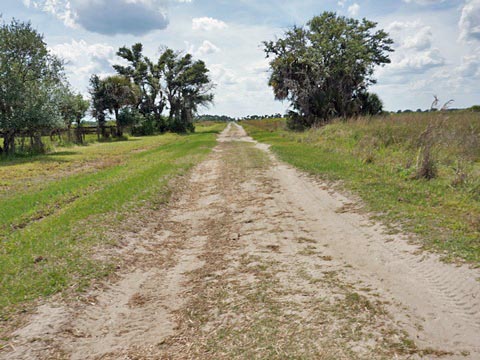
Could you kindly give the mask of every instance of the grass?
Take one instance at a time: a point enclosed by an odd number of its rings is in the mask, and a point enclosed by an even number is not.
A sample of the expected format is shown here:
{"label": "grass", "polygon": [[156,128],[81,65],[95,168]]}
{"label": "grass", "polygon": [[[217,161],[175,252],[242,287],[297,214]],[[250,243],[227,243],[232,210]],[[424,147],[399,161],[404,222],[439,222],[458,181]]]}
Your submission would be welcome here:
{"label": "grass", "polygon": [[216,143],[215,135],[224,125],[197,126],[197,133],[185,136],[170,134],[141,138],[132,138],[128,141],[107,143],[98,143],[87,146],[62,149],[50,154],[28,158],[15,158],[0,162],[0,176],[3,188],[0,194],[0,272],[0,319],[6,320],[22,305],[27,305],[30,301],[68,289],[83,289],[93,279],[103,277],[111,272],[113,264],[92,259],[92,250],[106,240],[105,232],[109,226],[114,226],[143,206],[155,206],[168,200],[168,183],[176,176],[183,174],[207,155]]}
{"label": "grass", "polygon": [[[372,211],[394,231],[401,230],[414,233],[424,247],[441,252],[446,260],[463,260],[478,266],[480,262],[480,114],[466,112],[447,113],[394,115],[384,118],[362,118],[346,122],[338,121],[326,126],[301,133],[296,133],[285,130],[284,121],[279,119],[275,120],[249,121],[245,123],[246,129],[255,139],[272,145],[272,149],[283,160],[305,171],[342,186],[360,196],[368,210]],[[417,175],[422,163],[421,159],[425,141],[429,142],[430,154],[437,176],[431,180],[419,179]],[[426,128],[430,137],[425,139]]]}

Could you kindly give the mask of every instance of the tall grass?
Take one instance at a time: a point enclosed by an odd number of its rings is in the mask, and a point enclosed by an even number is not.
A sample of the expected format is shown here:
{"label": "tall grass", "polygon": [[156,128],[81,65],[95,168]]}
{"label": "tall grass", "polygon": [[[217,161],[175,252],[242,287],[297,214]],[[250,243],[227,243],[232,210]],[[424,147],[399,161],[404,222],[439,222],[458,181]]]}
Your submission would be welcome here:
{"label": "tall grass", "polygon": [[377,118],[360,118],[344,122],[340,121],[301,133],[295,133],[282,130],[283,121],[249,121],[246,126],[253,137],[271,144],[282,159],[302,169],[321,176],[328,180],[342,180],[345,186],[355,191],[363,198],[369,209],[374,211],[389,224],[416,233],[426,247],[443,251],[450,259],[461,258],[478,263],[480,259],[480,113],[460,112],[414,113],[393,115]]}

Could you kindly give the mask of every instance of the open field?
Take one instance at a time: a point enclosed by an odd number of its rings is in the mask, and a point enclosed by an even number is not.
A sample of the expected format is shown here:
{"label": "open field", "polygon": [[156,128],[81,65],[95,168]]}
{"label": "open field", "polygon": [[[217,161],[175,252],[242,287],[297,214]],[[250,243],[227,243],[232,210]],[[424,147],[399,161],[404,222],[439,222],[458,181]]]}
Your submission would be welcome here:
{"label": "open field", "polygon": [[[447,260],[464,260],[476,266],[480,265],[480,114],[468,112],[413,114],[392,115],[385,118],[362,118],[345,122],[337,122],[324,127],[299,133],[285,131],[283,120],[250,121],[244,126],[255,139],[272,145],[272,150],[283,160],[305,171],[336,184],[337,188],[349,190],[360,197],[368,210],[372,211],[389,226],[393,232],[399,229],[419,235],[415,239],[426,248],[440,251]],[[436,174],[432,180],[418,179],[417,172],[421,168],[426,145],[430,148],[429,164]]]}
{"label": "open field", "polygon": [[196,134],[181,136],[171,134],[140,138],[132,138],[127,141],[95,144],[59,149],[51,154],[26,158],[18,158],[0,162],[0,178],[2,182],[0,196],[0,236],[1,240],[0,257],[0,316],[5,321],[19,305],[42,296],[46,296],[67,289],[71,291],[81,290],[92,279],[102,277],[109,273],[114,265],[108,258],[103,261],[93,260],[92,256],[104,242],[115,243],[115,239],[108,238],[107,232],[121,224],[124,218],[141,207],[156,207],[169,199],[169,181],[184,173],[208,154],[215,143],[215,135],[225,125],[199,126]]}

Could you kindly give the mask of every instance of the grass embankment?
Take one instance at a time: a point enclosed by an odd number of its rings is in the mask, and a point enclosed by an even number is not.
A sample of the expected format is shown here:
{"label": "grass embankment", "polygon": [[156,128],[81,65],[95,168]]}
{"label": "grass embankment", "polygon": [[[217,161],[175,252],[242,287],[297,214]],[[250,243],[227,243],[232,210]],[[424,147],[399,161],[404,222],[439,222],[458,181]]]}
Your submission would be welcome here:
{"label": "grass embankment", "polygon": [[[365,118],[344,122],[339,121],[324,127],[300,133],[286,131],[283,120],[249,121],[245,123],[246,129],[256,140],[270,144],[281,159],[301,169],[330,181],[339,181],[341,185],[359,195],[363,200],[368,210],[372,211],[394,230],[400,229],[417,234],[417,238],[425,248],[442,252],[447,260],[464,260],[478,266],[480,262],[480,114],[464,112],[392,115],[385,118],[369,119]],[[421,179],[417,176],[422,166],[426,147],[430,148],[428,165],[436,175],[432,180]]]}
{"label": "grass embankment", "polygon": [[110,272],[113,264],[92,260],[91,251],[105,240],[106,227],[118,224],[126,217],[141,206],[154,206],[168,201],[168,183],[175,176],[182,174],[205,157],[216,143],[215,135],[224,127],[223,123],[211,126],[197,127],[197,133],[185,137],[171,134],[140,138],[132,138],[128,141],[109,143],[99,143],[83,147],[76,147],[46,155],[29,158],[19,158],[0,162],[0,175],[2,189],[0,193],[0,319],[7,319],[18,304],[67,289],[80,289],[86,286],[91,279],[104,276]]}

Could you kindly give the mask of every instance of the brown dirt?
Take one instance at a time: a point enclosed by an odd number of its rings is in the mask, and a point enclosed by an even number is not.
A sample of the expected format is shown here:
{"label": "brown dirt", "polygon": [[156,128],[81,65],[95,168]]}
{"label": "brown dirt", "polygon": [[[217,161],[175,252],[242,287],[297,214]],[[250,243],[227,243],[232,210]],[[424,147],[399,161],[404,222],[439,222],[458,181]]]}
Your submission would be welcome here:
{"label": "brown dirt", "polygon": [[355,203],[321,183],[276,160],[265,145],[256,143],[239,126],[231,124],[219,138],[219,144],[208,159],[194,169],[187,184],[167,209],[151,211],[136,218],[142,230],[116,234],[121,238],[115,255],[122,255],[124,260],[116,280],[83,296],[81,301],[52,300],[40,306],[27,325],[13,333],[10,345],[0,356],[4,359],[302,359],[413,359],[417,358],[480,359],[480,270],[442,263],[436,255],[421,252],[403,236],[387,234],[382,226],[355,212]]}

